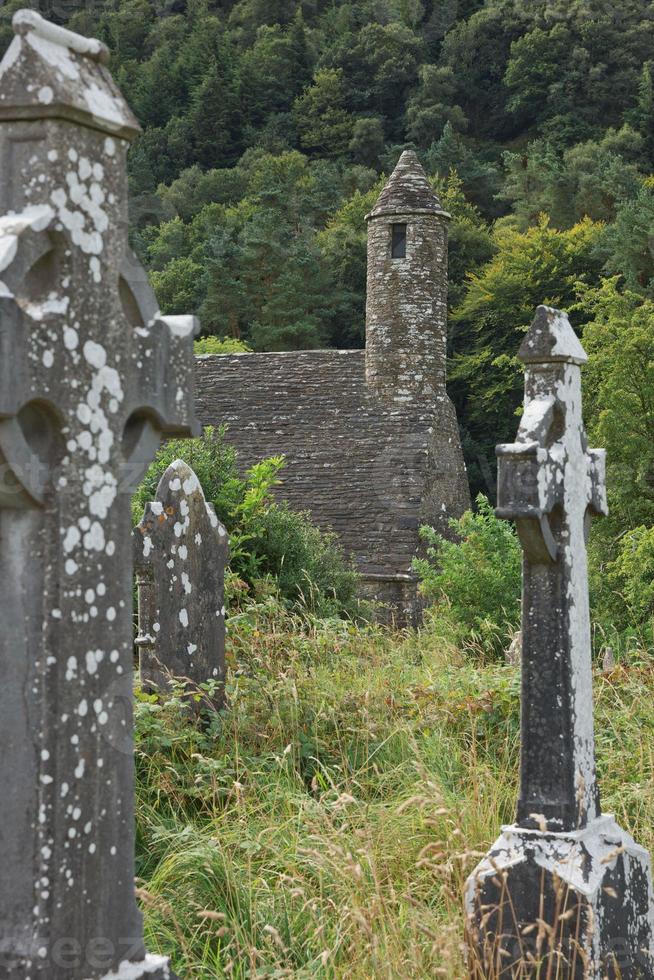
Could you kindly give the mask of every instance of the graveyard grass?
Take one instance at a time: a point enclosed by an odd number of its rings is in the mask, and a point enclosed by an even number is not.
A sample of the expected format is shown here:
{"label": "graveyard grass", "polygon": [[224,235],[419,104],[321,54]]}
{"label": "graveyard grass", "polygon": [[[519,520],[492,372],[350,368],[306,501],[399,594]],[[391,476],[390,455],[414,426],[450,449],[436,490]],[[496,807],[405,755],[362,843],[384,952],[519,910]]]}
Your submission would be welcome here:
{"label": "graveyard grass", "polygon": [[[149,948],[171,954],[174,966],[184,978],[394,978],[438,976],[459,980],[464,976],[462,894],[464,880],[513,813],[517,790],[519,711],[519,671],[505,664],[482,662],[456,650],[429,622],[419,633],[398,634],[328,622],[300,623],[269,599],[243,611],[230,622],[228,709],[204,732],[184,721],[179,693],[162,702],[137,693],[138,851],[137,874]],[[650,850],[654,847],[653,746],[643,735],[654,723],[654,661],[636,653],[609,675],[595,674],[598,765],[604,806]]]}

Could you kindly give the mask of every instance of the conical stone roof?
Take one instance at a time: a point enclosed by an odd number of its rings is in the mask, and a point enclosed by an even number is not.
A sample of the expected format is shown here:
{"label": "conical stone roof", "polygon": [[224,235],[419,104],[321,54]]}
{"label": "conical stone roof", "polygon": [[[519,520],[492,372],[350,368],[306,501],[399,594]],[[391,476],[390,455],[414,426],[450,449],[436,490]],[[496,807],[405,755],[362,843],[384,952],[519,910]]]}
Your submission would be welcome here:
{"label": "conical stone roof", "polygon": [[372,211],[367,215],[367,219],[395,213],[435,213],[449,218],[428,181],[427,176],[414,150],[404,150],[396,167],[383,189]]}

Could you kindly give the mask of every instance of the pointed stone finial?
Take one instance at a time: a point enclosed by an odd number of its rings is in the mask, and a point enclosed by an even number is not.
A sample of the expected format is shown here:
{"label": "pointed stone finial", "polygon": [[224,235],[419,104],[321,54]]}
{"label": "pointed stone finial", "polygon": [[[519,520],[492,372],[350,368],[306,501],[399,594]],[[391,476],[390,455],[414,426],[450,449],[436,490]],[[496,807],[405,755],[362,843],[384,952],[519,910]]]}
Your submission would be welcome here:
{"label": "pointed stone finial", "polygon": [[57,118],[63,119],[130,140],[140,132],[140,126],[112,78],[106,66],[109,56],[107,48],[98,39],[86,38],[47,21],[34,10],[22,9],[15,13],[12,23],[16,35],[7,50],[0,66],[2,89],[0,96],[0,120]]}
{"label": "pointed stone finial", "polygon": [[566,313],[540,304],[537,308],[534,319],[519,349],[518,356],[524,364],[563,362],[578,364],[586,363],[588,358],[570,323]]}
{"label": "pointed stone finial", "polygon": [[366,220],[384,215],[425,213],[451,217],[444,210],[430,184],[416,153],[412,150],[404,150],[396,167],[383,189],[372,211],[366,216]]}

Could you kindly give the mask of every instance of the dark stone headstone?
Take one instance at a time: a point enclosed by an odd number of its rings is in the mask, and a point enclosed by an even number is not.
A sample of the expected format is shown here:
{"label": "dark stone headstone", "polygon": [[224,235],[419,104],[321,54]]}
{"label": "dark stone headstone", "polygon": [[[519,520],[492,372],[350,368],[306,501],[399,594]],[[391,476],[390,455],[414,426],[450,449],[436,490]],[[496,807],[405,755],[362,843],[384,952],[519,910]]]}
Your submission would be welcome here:
{"label": "dark stone headstone", "polygon": [[130,490],[150,460],[162,435],[192,432],[193,317],[162,318],[144,273],[128,250],[126,152],[139,127],[106,68],[105,46],[50,24],[27,9],[13,16],[16,34],[0,65],[0,538],[0,744],[0,854],[0,975],[6,980],[90,980],[120,978],[163,980],[171,976],[166,958],[146,955],[134,889],[134,784],[132,718],[132,666]]}
{"label": "dark stone headstone", "polygon": [[522,735],[521,784],[516,824],[506,828],[468,881],[467,905],[470,954],[481,977],[555,976],[563,980],[576,978],[636,980],[654,977],[654,898],[649,855],[608,815],[601,815],[595,772],[591,654],[586,545],[592,513],[606,513],[604,451],[588,449],[581,408],[581,365],[588,359],[565,314],[541,306],[518,354],[525,365],[525,407],[515,444],[498,446],[498,516],[515,520],[523,549],[522,674]]}
{"label": "dark stone headstone", "polygon": [[[139,651],[141,682],[146,691],[167,690],[173,677],[190,683],[190,692],[201,695],[200,700],[192,700],[190,704],[199,707],[204,704],[217,709],[221,706],[224,674],[225,628],[224,579],[228,556],[228,537],[211,504],[207,503],[197,476],[185,462],[178,460],[171,464],[161,478],[154,501],[147,504],[143,518],[134,530],[134,558],[139,598]],[[220,693],[210,699],[200,686],[208,681],[221,682]]]}

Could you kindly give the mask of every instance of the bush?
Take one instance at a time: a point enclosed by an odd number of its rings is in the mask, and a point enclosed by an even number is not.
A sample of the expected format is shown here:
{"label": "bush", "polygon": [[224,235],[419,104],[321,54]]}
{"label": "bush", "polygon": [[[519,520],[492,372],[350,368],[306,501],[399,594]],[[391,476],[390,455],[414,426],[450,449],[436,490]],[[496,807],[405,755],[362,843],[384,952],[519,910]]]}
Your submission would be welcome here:
{"label": "bush", "polygon": [[509,634],[517,629],[520,617],[521,575],[521,548],[515,531],[509,523],[496,517],[487,498],[480,494],[477,499],[478,512],[467,511],[459,520],[451,520],[450,525],[456,536],[456,541],[447,540],[429,527],[421,528],[421,536],[427,543],[427,557],[414,560],[414,569],[421,579],[421,592],[436,603],[432,618],[447,628],[454,641],[468,647],[476,645],[496,655],[503,651]]}
{"label": "bush", "polygon": [[[136,492],[132,502],[134,524],[141,518],[146,502],[154,499],[159,481],[164,471],[175,459],[182,458],[192,468],[198,477],[206,497],[214,506],[218,517],[231,535],[237,531],[239,522],[237,510],[242,503],[251,478],[249,473],[242,477],[238,473],[235,449],[226,442],[226,427],[206,427],[200,439],[177,439],[168,441],[160,448]],[[277,469],[281,468],[282,462],[281,457],[278,461]]]}
{"label": "bush", "polygon": [[[615,560],[608,564],[608,583],[619,603],[623,608],[616,610],[615,620],[625,628],[629,625],[641,628],[651,626],[654,615],[654,528],[641,526],[628,532],[620,540]],[[626,609],[627,615],[621,623],[619,613]]]}
{"label": "bush", "polygon": [[203,355],[218,355],[248,353],[252,353],[252,348],[244,342],[232,337],[204,336],[195,341],[194,346],[194,351],[196,356]]}
{"label": "bush", "polygon": [[274,503],[272,492],[285,459],[279,455],[257,463],[242,475],[238,472],[236,451],[226,440],[226,427],[215,429],[207,427],[200,439],[168,441],[158,452],[133,498],[133,524],[139,523],[146,503],[154,498],[158,483],[165,469],[176,459],[181,458],[191,466],[198,478],[208,501],[212,503],[230,538],[230,571],[256,591],[277,591],[288,608],[322,617],[353,615],[358,608],[356,597],[358,577],[345,558],[335,535],[323,533],[312,524],[308,514],[292,512],[287,506]]}
{"label": "bush", "polygon": [[336,535],[323,533],[311,523],[309,513],[296,513],[283,504],[269,508],[258,518],[259,532],[253,543],[261,560],[260,570],[274,577],[282,594],[296,604],[300,604],[321,619],[345,613],[354,616],[358,611],[357,593],[358,575],[346,562]]}

